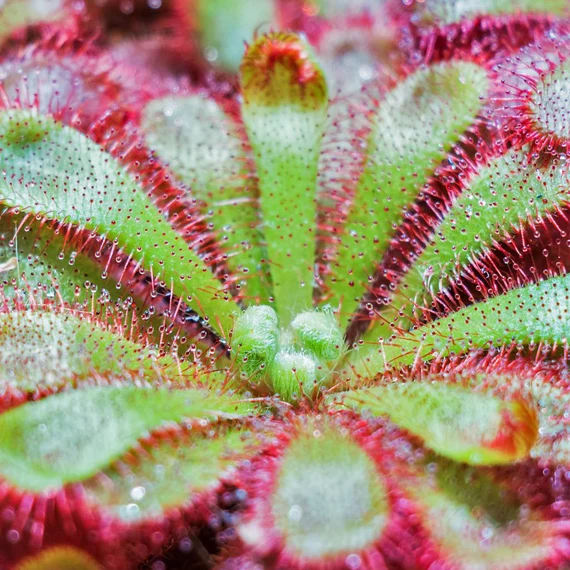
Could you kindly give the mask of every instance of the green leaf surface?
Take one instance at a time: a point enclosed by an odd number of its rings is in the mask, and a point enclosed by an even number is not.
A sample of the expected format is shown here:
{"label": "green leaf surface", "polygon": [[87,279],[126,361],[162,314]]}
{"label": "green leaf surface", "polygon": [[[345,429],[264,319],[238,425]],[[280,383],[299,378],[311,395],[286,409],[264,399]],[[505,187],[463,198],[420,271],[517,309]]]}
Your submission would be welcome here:
{"label": "green leaf surface", "polygon": [[65,14],[65,0],[4,0],[0,6],[0,40],[4,39],[14,31],[20,28],[30,25],[38,24],[42,22],[50,22],[62,18]]}
{"label": "green leaf surface", "polygon": [[567,420],[567,411],[570,407],[570,393],[564,367],[554,369],[541,363],[531,364],[525,358],[514,362],[510,358],[502,362],[494,364],[489,368],[476,367],[472,370],[463,370],[459,373],[445,374],[434,379],[438,382],[450,382],[457,383],[471,392],[484,392],[504,400],[521,399],[532,404],[537,414],[538,428],[538,437],[530,451],[530,456],[538,461],[548,464],[570,465],[570,426]]}
{"label": "green leaf surface", "polygon": [[559,16],[568,15],[569,7],[566,0],[465,0],[458,1],[439,0],[426,0],[419,4],[418,12],[422,23],[443,25],[447,24],[458,23],[465,19],[483,15],[495,16],[508,15],[515,15],[520,13]]}
{"label": "green leaf surface", "polygon": [[314,281],[317,171],[321,144],[327,115],[328,99],[326,81],[308,46],[294,34],[272,34],[261,38],[249,47],[241,67],[242,92],[244,97],[243,118],[254,152],[260,187],[260,203],[263,220],[263,229],[269,255],[273,288],[277,311],[283,324],[287,324],[299,312],[311,308]]}
{"label": "green leaf surface", "polygon": [[88,501],[125,522],[130,523],[145,519],[163,516],[171,508],[176,508],[188,503],[193,495],[218,484],[220,476],[240,459],[245,449],[250,449],[256,442],[245,437],[245,432],[234,429],[225,432],[202,435],[189,435],[176,441],[161,442],[150,449],[148,453],[130,465],[121,465],[121,470],[110,469],[84,483],[83,487]]}
{"label": "green leaf surface", "polygon": [[192,193],[202,204],[202,212],[212,225],[222,249],[228,254],[227,265],[239,277],[240,293],[246,300],[258,298],[266,302],[271,292],[261,261],[267,257],[261,243],[262,235],[259,229],[260,222],[257,210],[257,190],[254,182],[247,172],[246,155],[235,124],[224,112],[216,102],[201,95],[186,95],[178,97],[170,96],[150,101],[143,110],[142,127],[147,143],[169,167],[178,179],[190,187]]}
{"label": "green leaf surface", "polygon": [[226,396],[215,395],[199,389],[174,390],[145,388],[133,386],[87,388],[61,393],[39,401],[22,405],[0,415],[0,475],[19,488],[37,492],[60,487],[68,483],[87,479],[108,466],[137,444],[138,440],[166,423],[178,423],[186,419],[210,419],[222,416],[237,416],[249,413],[249,405],[239,403]]}
{"label": "green leaf surface", "polygon": [[29,220],[24,220],[22,215],[12,216],[0,216],[0,260],[15,260],[14,264],[0,274],[0,289],[4,298],[11,301],[17,301],[27,307],[47,301],[62,300],[72,306],[90,309],[94,299],[121,301],[126,302],[124,283],[118,284],[105,276],[104,265],[97,264],[94,259],[78,251],[66,241],[64,232],[56,232],[43,224],[39,229],[36,224]]}
{"label": "green leaf surface", "polygon": [[373,415],[386,415],[395,423],[422,439],[427,447],[450,459],[475,465],[497,465],[510,463],[526,457],[538,437],[538,421],[536,413],[526,402],[519,400],[506,400],[490,394],[472,392],[469,388],[429,382],[390,382],[366,389],[349,392],[341,398],[341,402],[358,411],[364,411]]}
{"label": "green leaf surface", "polygon": [[45,386],[52,385],[59,386],[68,381],[86,380],[97,374],[127,375],[131,373],[144,373],[149,381],[166,380],[165,371],[174,364],[170,357],[159,357],[158,353],[150,347],[132,341],[118,331],[70,311],[48,310],[25,310],[0,313],[0,391],[8,384],[31,392],[40,385]]}
{"label": "green leaf surface", "polygon": [[429,361],[437,357],[463,353],[474,348],[500,347],[515,343],[523,345],[542,343],[549,345],[565,345],[570,337],[570,274],[552,278],[520,288],[511,290],[506,293],[466,307],[454,313],[376,346],[365,345],[351,354],[349,365],[349,375],[360,377],[373,376],[392,366],[409,365],[418,359]]}
{"label": "green leaf surface", "polygon": [[377,265],[405,211],[413,202],[435,168],[443,159],[451,147],[474,121],[480,109],[488,88],[488,80],[485,70],[470,62],[456,61],[437,64],[416,71],[386,95],[385,99],[381,101],[373,118],[372,130],[366,144],[367,159],[340,241],[336,258],[331,262],[331,272],[325,284],[332,294],[325,299],[334,307],[340,307],[339,320],[345,326],[369,287]]}
{"label": "green leaf surface", "polygon": [[[546,216],[568,203],[570,196],[570,173],[566,165],[558,162],[542,168],[532,164],[523,151],[510,151],[477,174],[453,204],[427,246],[412,266],[400,286],[392,302],[392,311],[386,310],[384,316],[391,320],[400,320],[403,313],[409,317],[413,311],[414,304],[426,302],[422,297],[431,298],[450,283],[454,276],[461,275],[461,270],[497,242],[504,240],[509,234],[532,222],[538,223]],[[368,339],[375,333],[374,329],[367,335]]]}
{"label": "green leaf surface", "polygon": [[525,568],[547,568],[550,555],[555,557],[556,549],[564,543],[562,537],[556,537],[556,523],[543,520],[508,487],[494,481],[490,474],[440,459],[433,458],[407,475],[400,474],[399,483],[418,506],[419,518],[428,534],[438,546],[442,556],[451,567],[467,570],[518,570]]}
{"label": "green leaf surface", "polygon": [[[388,521],[389,511],[386,485],[373,460],[362,448],[347,435],[332,427],[319,428],[313,425],[311,430],[300,431],[291,442],[282,457],[273,491],[269,498],[270,519],[275,521],[275,533],[283,541],[285,553],[309,566],[327,560],[335,567],[351,553],[364,550],[380,539]],[[253,520],[239,530],[246,542],[261,540],[257,525],[266,525],[266,518],[259,521]]]}
{"label": "green leaf surface", "polygon": [[257,0],[253,3],[246,0],[201,0],[193,1],[187,0],[187,10],[196,10],[190,18],[195,19],[203,50],[207,59],[233,72],[238,70],[243,55],[245,42],[250,40],[262,28],[268,28],[273,24],[278,24],[277,2],[273,0]]}
{"label": "green leaf surface", "polygon": [[238,308],[229,299],[202,259],[197,256],[161,215],[119,163],[78,131],[60,124],[48,117],[39,117],[28,111],[8,111],[0,114],[0,140],[2,144],[0,155],[0,200],[7,205],[96,231],[115,242],[156,277],[160,277],[179,296],[185,299],[203,316],[216,315],[211,324],[219,330],[228,333],[232,323],[232,313]]}

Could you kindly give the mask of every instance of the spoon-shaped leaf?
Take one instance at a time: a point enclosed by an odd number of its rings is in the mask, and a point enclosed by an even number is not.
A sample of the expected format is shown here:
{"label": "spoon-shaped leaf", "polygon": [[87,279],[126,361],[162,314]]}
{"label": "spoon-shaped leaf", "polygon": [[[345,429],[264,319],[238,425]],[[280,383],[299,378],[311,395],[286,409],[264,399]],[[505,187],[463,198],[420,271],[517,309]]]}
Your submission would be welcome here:
{"label": "spoon-shaped leaf", "polygon": [[493,465],[509,463],[527,456],[538,435],[538,423],[536,412],[522,400],[505,400],[489,394],[476,393],[462,386],[452,386],[441,383],[409,382],[405,383],[386,383],[370,388],[349,392],[342,399],[343,403],[357,410],[365,410],[374,415],[386,415],[395,423],[422,439],[427,447],[453,460],[476,465]]}
{"label": "spoon-shaped leaf", "polygon": [[250,406],[234,401],[226,396],[218,396],[199,389],[174,390],[145,388],[134,386],[88,388],[57,394],[37,402],[25,404],[0,415],[0,475],[18,487],[38,492],[50,488],[58,488],[67,483],[84,480],[105,468],[136,444],[139,439],[167,422],[180,422],[184,419],[205,419],[247,413]]}
{"label": "spoon-shaped leaf", "polygon": [[184,298],[204,316],[215,315],[213,326],[224,333],[229,333],[233,312],[238,308],[231,302],[204,262],[194,253],[161,215],[119,163],[78,131],[60,124],[48,117],[39,117],[28,111],[5,111],[0,116],[0,172],[0,200],[6,205],[96,231],[116,243],[155,276],[160,277],[175,294]]}
{"label": "spoon-shaped leaf", "polygon": [[395,337],[378,348],[367,345],[351,354],[349,375],[364,376],[375,375],[390,366],[409,365],[418,359],[429,360],[454,353],[461,354],[473,348],[499,347],[515,343],[527,345],[541,343],[552,345],[565,345],[570,337],[570,275],[564,275],[519,288],[467,307],[403,335]]}
{"label": "spoon-shaped leaf", "polygon": [[402,221],[405,209],[412,204],[429,177],[451,147],[474,121],[481,107],[488,85],[487,74],[482,68],[472,63],[458,61],[434,65],[415,72],[390,92],[380,103],[373,119],[372,130],[367,142],[367,161],[356,191],[327,284],[333,296],[326,301],[334,307],[340,307],[339,321],[346,325],[368,287],[396,226]]}
{"label": "spoon-shaped leaf", "polygon": [[245,438],[243,431],[231,429],[212,435],[189,435],[173,441],[159,442],[134,464],[122,464],[120,470],[111,468],[105,470],[102,478],[97,476],[82,484],[87,500],[124,521],[131,523],[143,519],[163,516],[168,509],[182,506],[192,495],[217,484],[222,473],[242,457],[243,452],[257,442]]}
{"label": "spoon-shaped leaf", "polygon": [[244,100],[243,118],[254,152],[259,180],[263,228],[269,256],[275,301],[281,321],[285,325],[299,312],[311,308],[314,281],[317,171],[321,142],[324,132],[328,103],[327,85],[324,75],[310,52],[310,47],[293,34],[276,34],[261,37],[247,49],[241,68],[241,81]]}

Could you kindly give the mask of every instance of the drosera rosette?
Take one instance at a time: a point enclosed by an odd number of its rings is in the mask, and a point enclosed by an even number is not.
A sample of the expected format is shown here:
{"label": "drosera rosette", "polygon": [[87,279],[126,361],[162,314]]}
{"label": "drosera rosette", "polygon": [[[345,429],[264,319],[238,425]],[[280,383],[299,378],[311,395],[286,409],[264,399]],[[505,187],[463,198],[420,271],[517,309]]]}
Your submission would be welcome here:
{"label": "drosera rosette", "polygon": [[[307,43],[292,32],[277,32],[252,39],[242,60],[239,108],[198,90],[144,99],[142,110],[125,114],[121,133],[103,121],[86,130],[39,107],[5,104],[0,114],[0,223],[5,223],[3,274],[16,273],[4,286],[3,338],[9,368],[0,431],[11,435],[0,442],[0,551],[7,564],[47,566],[51,555],[114,569],[133,567],[194,529],[207,528],[219,510],[219,493],[229,486],[240,490],[241,509],[213,550],[219,567],[319,568],[452,567],[514,570],[562,566],[568,561],[567,512],[560,508],[567,486],[549,475],[562,472],[568,461],[563,406],[568,374],[565,356],[569,284],[563,263],[554,270],[436,313],[428,304],[502,240],[565,207],[568,194],[566,164],[536,156],[512,142],[507,104],[498,129],[488,119],[500,101],[493,99],[498,75],[467,56],[410,68],[382,97],[359,95],[365,127],[347,131],[355,180],[343,187],[327,169],[331,101],[326,75]],[[431,195],[435,205],[432,228],[408,255],[404,270],[378,306],[367,307],[381,261],[407,239],[400,231]],[[117,306],[142,292],[122,315],[85,302],[85,274],[91,284],[105,282]],[[205,352],[168,325],[186,318],[213,352]],[[321,190],[330,179],[345,209],[328,225],[332,197]],[[345,338],[352,321],[367,323],[366,337]],[[143,323],[150,306],[162,322],[157,330]],[[19,287],[23,269],[34,295]],[[332,247],[324,260],[321,239]],[[223,154],[216,160],[207,154],[214,148]],[[42,384],[45,369],[54,381]]]}

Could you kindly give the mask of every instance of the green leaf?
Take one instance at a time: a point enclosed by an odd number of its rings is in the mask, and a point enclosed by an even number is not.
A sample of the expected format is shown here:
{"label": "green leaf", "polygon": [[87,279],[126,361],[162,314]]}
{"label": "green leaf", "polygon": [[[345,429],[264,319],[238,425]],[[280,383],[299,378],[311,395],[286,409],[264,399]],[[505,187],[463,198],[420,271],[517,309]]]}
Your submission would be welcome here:
{"label": "green leaf", "polygon": [[395,227],[402,221],[404,212],[414,201],[430,176],[452,146],[475,120],[488,89],[488,78],[484,69],[470,62],[456,61],[437,64],[416,71],[385,96],[373,118],[372,130],[367,142],[366,153],[367,160],[352,203],[340,241],[336,258],[331,262],[331,272],[325,284],[332,294],[325,299],[334,307],[340,307],[339,320],[344,327],[356,309],[361,298],[369,287],[376,268],[393,235]]}
{"label": "green leaf", "polygon": [[187,503],[191,496],[219,483],[220,476],[243,456],[243,452],[259,442],[246,438],[246,432],[236,429],[220,433],[201,435],[189,435],[174,441],[162,441],[151,448],[132,465],[122,464],[120,470],[109,468],[100,476],[96,476],[83,484],[86,499],[94,505],[105,510],[125,522],[134,522],[144,519],[163,516],[169,509],[179,507]]}
{"label": "green leaf", "polygon": [[[526,112],[534,130],[547,140],[549,145],[555,146],[561,143],[565,144],[570,137],[570,125],[567,119],[568,109],[564,102],[570,90],[570,60],[564,60],[563,55],[555,52],[545,53],[543,57],[549,63],[550,73],[546,73],[537,66],[529,76],[525,73],[523,85],[529,86],[536,85],[536,89],[527,89],[523,99],[527,106]],[[552,60],[562,59],[556,66]]]}
{"label": "green leaf", "polygon": [[561,535],[557,537],[557,523],[544,520],[507,487],[492,480],[490,474],[440,459],[433,458],[406,474],[402,472],[398,474],[400,485],[417,505],[422,526],[437,546],[442,558],[452,567],[468,570],[519,570],[523,568],[547,568],[550,556],[556,557],[557,543],[560,548],[565,542]]}
{"label": "green leaf", "polygon": [[570,465],[570,426],[567,420],[567,411],[570,407],[570,393],[563,363],[556,367],[540,362],[529,362],[528,358],[520,357],[516,359],[506,358],[498,362],[494,359],[489,366],[476,365],[474,369],[464,368],[459,372],[444,373],[437,381],[454,382],[460,383],[467,391],[483,391],[503,400],[518,398],[531,403],[536,410],[538,425],[538,437],[530,451],[530,457],[546,464]]}
{"label": "green leaf", "polygon": [[522,13],[561,16],[568,15],[568,3],[564,0],[464,0],[457,2],[446,0],[426,0],[418,5],[418,14],[422,23],[443,25],[457,23],[465,19],[483,15],[495,16],[506,15],[516,15]]}
{"label": "green leaf", "polygon": [[383,383],[375,387],[349,392],[341,398],[341,402],[359,411],[365,411],[375,416],[386,415],[395,423],[423,440],[427,447],[450,459],[475,465],[497,465],[510,463],[527,457],[538,436],[538,421],[536,411],[520,398],[505,400],[487,393],[477,393],[463,386],[453,386],[442,383],[418,382],[398,382]]}
{"label": "green leaf", "polygon": [[525,345],[543,343],[550,345],[565,345],[570,337],[570,274],[544,280],[466,307],[446,317],[424,325],[415,330],[375,347],[365,345],[351,354],[348,370],[350,376],[362,377],[378,374],[390,366],[409,365],[418,359],[429,361],[437,357],[464,353],[471,349],[507,346],[513,343]]}
{"label": "green leaf", "polygon": [[0,155],[0,198],[6,205],[99,232],[123,249],[157,278],[161,278],[174,293],[190,303],[204,317],[215,315],[212,325],[222,332],[229,333],[233,313],[238,308],[229,299],[206,265],[171,227],[120,164],[82,134],[47,117],[39,117],[28,111],[6,111],[0,114],[0,138],[3,142],[3,149]]}
{"label": "green leaf", "polygon": [[26,310],[0,313],[0,392],[6,383],[27,390],[33,390],[39,385],[60,385],[67,381],[91,378],[94,373],[120,375],[136,372],[144,372],[152,379],[159,379],[164,373],[165,365],[172,365],[170,358],[162,358],[150,347],[138,344],[103,323],[97,323],[77,312],[55,310]]}
{"label": "green leaf", "polygon": [[179,179],[190,187],[193,196],[199,199],[202,204],[202,212],[211,223],[222,249],[228,253],[227,266],[239,277],[240,293],[248,300],[258,298],[266,302],[271,292],[261,262],[268,256],[261,244],[260,222],[257,210],[257,190],[251,177],[247,173],[246,155],[237,128],[216,102],[201,95],[188,95],[177,97],[169,96],[151,101],[143,108],[142,127],[147,143],[168,166]]}
{"label": "green leaf", "polygon": [[19,28],[44,22],[51,22],[62,18],[65,14],[65,0],[5,0],[0,6],[0,40],[4,40],[6,37]]}
{"label": "green leaf", "polygon": [[127,451],[135,446],[140,438],[168,422],[178,423],[186,419],[206,419],[247,414],[251,407],[224,396],[211,394],[204,390],[196,389],[174,390],[145,388],[132,386],[86,388],[54,395],[37,402],[28,403],[0,415],[0,431],[2,438],[0,445],[0,475],[19,488],[39,492],[60,487],[65,484],[86,479],[105,468]]}
{"label": "green leaf", "polygon": [[263,228],[271,266],[271,274],[277,311],[283,325],[287,325],[296,313],[312,307],[315,255],[317,167],[327,114],[328,98],[325,77],[310,52],[310,48],[295,35],[286,33],[265,35],[248,48],[241,67],[241,82],[244,101],[242,115],[254,151],[260,187],[260,203],[263,220]]}
{"label": "green leaf", "polygon": [[203,51],[208,59],[233,72],[237,71],[243,55],[245,42],[250,40],[260,28],[278,23],[277,3],[273,0],[258,0],[254,3],[244,0],[203,0],[191,1],[186,2],[189,11],[194,9],[196,13],[188,15],[191,20],[195,20],[197,29],[200,36]]}
{"label": "green leaf", "polygon": [[[358,552],[374,545],[381,537],[389,519],[389,509],[386,485],[371,457],[349,436],[330,426],[309,425],[292,440],[283,456],[271,491],[255,519],[240,528],[240,534],[247,544],[258,545],[260,540],[271,540],[273,531],[282,542],[286,554],[304,562],[308,567],[326,560],[330,561],[331,567],[337,567],[339,557],[343,562],[348,554]],[[275,529],[267,529],[268,521],[274,521]]]}
{"label": "green leaf", "polygon": [[65,232],[52,230],[48,224],[37,224],[35,220],[25,219],[23,215],[0,215],[0,260],[9,260],[13,258],[16,262],[0,273],[0,289],[3,297],[11,301],[16,301],[26,307],[40,305],[44,301],[55,301],[62,300],[72,306],[90,310],[95,299],[128,302],[123,294],[126,288],[124,282],[119,284],[105,277],[104,267],[84,253],[78,252],[72,244],[66,242]]}
{"label": "green leaf", "polygon": [[[414,305],[409,300],[422,303],[421,295],[432,296],[449,284],[454,277],[460,274],[462,269],[492,246],[494,242],[501,241],[512,231],[532,222],[537,222],[567,203],[570,198],[570,175],[567,166],[558,162],[541,168],[531,163],[524,151],[512,151],[497,159],[475,176],[454,203],[428,245],[410,269],[408,274],[399,287],[392,304],[393,315],[398,308],[399,313],[393,320],[401,319],[403,310],[410,317]],[[391,318],[391,312],[386,311],[386,318]]]}

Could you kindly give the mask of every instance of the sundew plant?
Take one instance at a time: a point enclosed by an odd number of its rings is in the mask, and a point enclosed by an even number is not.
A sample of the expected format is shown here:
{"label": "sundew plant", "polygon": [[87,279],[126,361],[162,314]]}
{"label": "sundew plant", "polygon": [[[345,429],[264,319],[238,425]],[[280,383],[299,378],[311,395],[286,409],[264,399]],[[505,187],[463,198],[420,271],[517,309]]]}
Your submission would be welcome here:
{"label": "sundew plant", "polygon": [[0,3],[0,570],[562,570],[570,567],[570,169],[570,4],[565,0],[57,0],[5,0]]}

